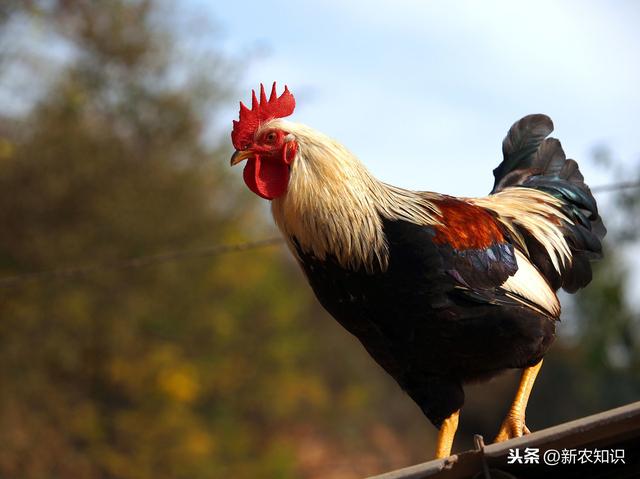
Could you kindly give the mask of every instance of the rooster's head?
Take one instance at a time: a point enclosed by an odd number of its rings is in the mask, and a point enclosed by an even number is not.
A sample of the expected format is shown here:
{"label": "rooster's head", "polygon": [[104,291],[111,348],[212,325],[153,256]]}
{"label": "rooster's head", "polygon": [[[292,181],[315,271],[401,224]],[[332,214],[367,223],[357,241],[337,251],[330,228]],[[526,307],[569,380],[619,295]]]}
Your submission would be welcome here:
{"label": "rooster's head", "polygon": [[260,99],[257,98],[255,91],[252,92],[252,106],[250,110],[240,101],[239,121],[233,121],[232,141],[236,150],[231,159],[231,166],[244,160],[248,160],[243,173],[245,183],[255,193],[263,198],[271,200],[282,196],[287,190],[290,174],[290,166],[296,155],[298,146],[296,140],[289,132],[275,126],[270,125],[271,120],[282,118],[292,114],[295,107],[295,99],[286,86],[283,93],[278,97],[275,81],[268,100],[262,84],[260,88]]}

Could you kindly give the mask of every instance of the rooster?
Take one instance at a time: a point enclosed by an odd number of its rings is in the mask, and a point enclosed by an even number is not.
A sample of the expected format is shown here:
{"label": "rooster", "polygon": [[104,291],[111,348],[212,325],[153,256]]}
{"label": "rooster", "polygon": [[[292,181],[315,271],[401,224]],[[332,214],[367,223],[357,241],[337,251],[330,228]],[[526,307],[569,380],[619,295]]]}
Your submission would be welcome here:
{"label": "rooster", "polygon": [[521,380],[514,400],[495,440],[502,441],[526,434],[525,408],[544,355],[554,340],[561,309],[556,292],[561,288],[571,293],[587,285],[592,277],[590,261],[602,257],[601,241],[606,232],[593,197],[575,161],[566,158],[558,139],[547,138],[554,128],[550,117],[540,114],[526,116],[512,126],[502,144],[503,160],[494,171],[495,183],[488,197],[460,198],[431,192],[413,191],[381,183],[340,143],[306,126],[282,119],[294,112],[295,100],[287,86],[279,96],[274,83],[268,100],[262,84],[258,99],[254,90],[251,109],[240,103],[239,121],[233,121],[232,142],[236,150],[231,159],[231,166],[247,160],[243,175],[249,189],[271,203],[273,217],[322,306],[359,341],[378,364],[397,381],[439,431],[436,448],[436,458],[449,457],[464,397],[463,384],[488,379],[508,369],[523,369]]}

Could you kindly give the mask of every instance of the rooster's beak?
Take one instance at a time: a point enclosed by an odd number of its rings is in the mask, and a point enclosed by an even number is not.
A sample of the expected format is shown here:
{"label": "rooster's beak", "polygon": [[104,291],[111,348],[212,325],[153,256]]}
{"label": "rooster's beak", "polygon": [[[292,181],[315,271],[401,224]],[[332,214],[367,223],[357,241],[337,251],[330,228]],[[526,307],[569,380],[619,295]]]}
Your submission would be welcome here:
{"label": "rooster's beak", "polygon": [[249,150],[238,150],[233,154],[231,158],[230,165],[233,166],[253,156],[253,152]]}

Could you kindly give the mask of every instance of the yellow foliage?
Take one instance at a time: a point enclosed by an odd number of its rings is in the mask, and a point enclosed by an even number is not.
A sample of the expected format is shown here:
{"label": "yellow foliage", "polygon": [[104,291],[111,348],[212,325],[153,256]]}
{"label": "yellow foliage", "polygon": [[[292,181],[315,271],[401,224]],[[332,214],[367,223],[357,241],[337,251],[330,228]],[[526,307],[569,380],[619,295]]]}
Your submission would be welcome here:
{"label": "yellow foliage", "polygon": [[344,408],[349,411],[357,411],[363,408],[367,403],[370,392],[361,384],[354,384],[347,387],[341,397]]}
{"label": "yellow foliage", "polygon": [[247,377],[251,368],[246,359],[240,355],[233,355],[221,359],[217,364],[212,374],[211,387],[214,392],[225,397],[231,397],[235,394],[240,394],[242,386],[247,386]]}
{"label": "yellow foliage", "polygon": [[189,403],[194,401],[197,397],[200,388],[198,383],[196,371],[191,367],[184,365],[182,366],[176,366],[162,370],[158,375],[158,384],[162,391],[173,400],[184,403]]}
{"label": "yellow foliage", "polygon": [[11,159],[14,155],[15,149],[14,145],[11,141],[6,138],[0,137],[0,160]]}
{"label": "yellow foliage", "polygon": [[325,386],[318,377],[306,376],[301,376],[289,374],[273,383],[278,386],[278,390],[274,392],[274,400],[278,413],[285,416],[294,412],[321,409],[327,405],[329,400],[329,395]]}
{"label": "yellow foliage", "polygon": [[194,431],[187,436],[185,443],[185,451],[189,456],[197,458],[199,457],[208,456],[215,454],[216,443],[213,437],[205,432],[200,430]]}

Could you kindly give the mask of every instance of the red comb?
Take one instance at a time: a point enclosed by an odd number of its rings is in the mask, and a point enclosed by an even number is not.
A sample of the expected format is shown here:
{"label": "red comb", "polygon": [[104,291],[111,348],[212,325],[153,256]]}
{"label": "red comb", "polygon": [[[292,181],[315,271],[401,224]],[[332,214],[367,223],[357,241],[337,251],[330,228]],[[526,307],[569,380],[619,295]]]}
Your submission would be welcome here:
{"label": "red comb", "polygon": [[269,99],[267,100],[263,84],[260,84],[260,100],[257,99],[255,90],[252,90],[252,106],[250,110],[240,101],[239,121],[233,121],[233,130],[231,134],[233,144],[236,150],[242,150],[251,142],[256,131],[263,122],[276,118],[282,118],[292,114],[295,107],[295,100],[285,84],[284,92],[278,97],[276,90],[276,84],[274,81]]}

